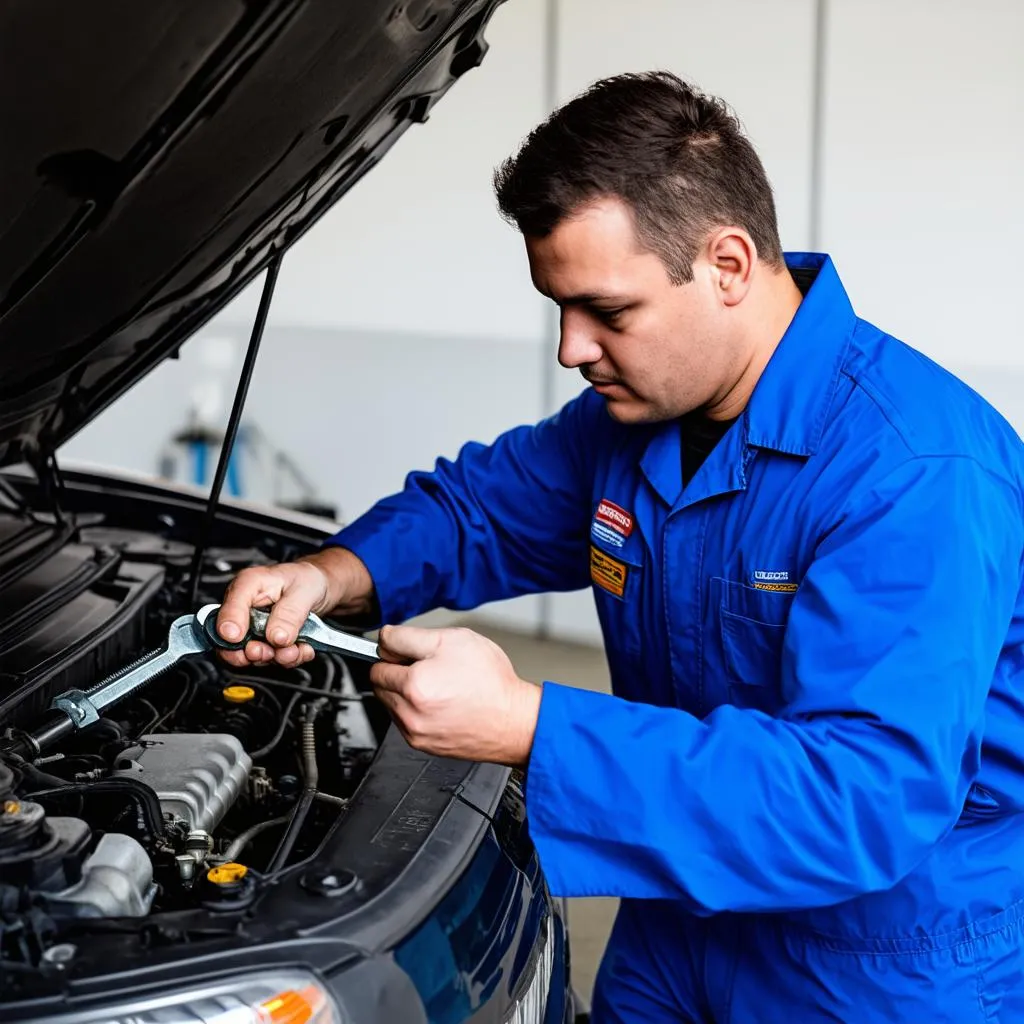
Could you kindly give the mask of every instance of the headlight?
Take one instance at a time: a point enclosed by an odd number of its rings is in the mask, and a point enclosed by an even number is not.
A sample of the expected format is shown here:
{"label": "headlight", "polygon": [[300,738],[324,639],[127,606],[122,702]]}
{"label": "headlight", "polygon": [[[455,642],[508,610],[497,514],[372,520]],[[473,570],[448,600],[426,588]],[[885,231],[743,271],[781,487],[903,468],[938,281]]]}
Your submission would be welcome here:
{"label": "headlight", "polygon": [[102,1010],[74,1012],[40,1020],[34,1024],[340,1024],[340,1018],[333,1002],[323,987],[310,976],[296,972],[270,972],[257,976],[248,975],[218,984],[183,991],[173,994],[108,1007]]}
{"label": "headlight", "polygon": [[553,918],[549,913],[543,935],[543,947],[538,958],[534,974],[525,993],[516,1004],[512,1014],[506,1018],[507,1024],[540,1024],[544,1019],[552,979],[554,958],[554,945]]}

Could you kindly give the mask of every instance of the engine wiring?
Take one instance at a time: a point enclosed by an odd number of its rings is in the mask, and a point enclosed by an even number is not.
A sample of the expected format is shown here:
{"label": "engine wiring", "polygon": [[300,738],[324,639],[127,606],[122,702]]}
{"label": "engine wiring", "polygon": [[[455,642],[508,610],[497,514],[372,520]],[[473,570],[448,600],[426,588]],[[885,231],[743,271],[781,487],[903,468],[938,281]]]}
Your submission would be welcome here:
{"label": "engine wiring", "polygon": [[315,726],[319,715],[333,694],[333,688],[337,674],[333,659],[325,658],[322,662],[324,669],[324,677],[318,697],[306,706],[302,726],[302,753],[304,784],[303,792],[269,865],[268,872],[273,873],[284,867],[313,804],[319,794],[319,768],[317,760]]}
{"label": "engine wiring", "polygon": [[164,713],[162,717],[158,717],[157,721],[145,731],[157,731],[169,720],[175,716],[183,705],[193,697],[197,685],[185,665],[185,672],[186,680],[177,699],[170,709]]}
{"label": "engine wiring", "polygon": [[301,694],[295,693],[291,697],[289,702],[281,716],[281,720],[276,733],[269,742],[259,749],[250,752],[250,756],[254,762],[264,759],[277,748],[288,728],[295,706],[301,698]]}
{"label": "engine wiring", "polygon": [[[143,694],[135,695],[38,762],[8,749],[0,759],[0,772],[8,765],[10,807],[23,806],[42,831],[6,852],[25,865],[44,836],[53,864],[66,865],[57,876],[50,867],[22,868],[0,881],[0,904],[21,907],[12,919],[0,921],[0,963],[11,970],[37,962],[50,942],[39,929],[65,933],[94,912],[90,900],[101,899],[126,909],[113,913],[136,931],[179,914],[244,907],[315,859],[338,824],[375,753],[380,734],[358,708],[372,693],[356,684],[352,667],[340,656],[323,651],[312,663],[294,668],[272,665],[236,671],[212,655],[182,661]],[[247,870],[243,897],[218,892],[212,869],[237,862]],[[115,879],[117,896],[99,895],[95,879]],[[26,916],[32,906],[43,916],[33,925]],[[99,873],[89,874],[88,863],[94,857]],[[160,609],[160,619],[170,614],[174,605]]]}

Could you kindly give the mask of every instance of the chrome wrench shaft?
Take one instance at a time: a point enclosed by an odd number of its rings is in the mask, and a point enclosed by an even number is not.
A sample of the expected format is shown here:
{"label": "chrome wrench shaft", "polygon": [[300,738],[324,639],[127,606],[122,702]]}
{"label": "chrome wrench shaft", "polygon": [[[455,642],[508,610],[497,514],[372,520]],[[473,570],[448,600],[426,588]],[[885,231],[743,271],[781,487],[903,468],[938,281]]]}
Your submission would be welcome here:
{"label": "chrome wrench shaft", "polygon": [[50,709],[57,713],[51,722],[27,738],[38,753],[72,731],[85,728],[97,722],[104,710],[134,692],[186,656],[205,652],[211,649],[203,631],[197,628],[195,615],[186,615],[175,620],[170,628],[166,647],[153,651],[132,664],[108,677],[86,691],[74,690],[65,691],[53,699]]}

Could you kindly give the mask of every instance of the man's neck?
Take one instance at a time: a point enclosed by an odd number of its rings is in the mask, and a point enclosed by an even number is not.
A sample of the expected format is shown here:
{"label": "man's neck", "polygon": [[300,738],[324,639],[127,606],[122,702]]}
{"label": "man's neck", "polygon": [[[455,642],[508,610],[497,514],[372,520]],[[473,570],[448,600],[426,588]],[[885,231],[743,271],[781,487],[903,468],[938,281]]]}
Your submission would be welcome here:
{"label": "man's neck", "polygon": [[749,297],[755,300],[750,307],[747,327],[750,344],[745,347],[750,355],[734,385],[705,409],[706,418],[718,421],[730,421],[736,419],[746,407],[757,383],[792,321],[804,297],[786,267],[776,272],[769,272],[761,277],[759,291]]}

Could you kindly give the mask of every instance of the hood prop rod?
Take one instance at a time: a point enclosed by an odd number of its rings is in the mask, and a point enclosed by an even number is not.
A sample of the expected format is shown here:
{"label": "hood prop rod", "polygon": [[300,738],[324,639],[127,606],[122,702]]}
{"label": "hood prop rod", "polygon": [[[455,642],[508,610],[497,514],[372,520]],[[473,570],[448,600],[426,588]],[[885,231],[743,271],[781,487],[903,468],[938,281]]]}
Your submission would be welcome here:
{"label": "hood prop rod", "polygon": [[273,255],[267,269],[259,306],[225,432],[208,501],[195,550],[191,567],[189,587],[189,607],[195,607],[198,602],[198,593],[205,551],[210,541],[232,450],[236,439],[246,398],[274,292],[283,256],[281,251]]}

